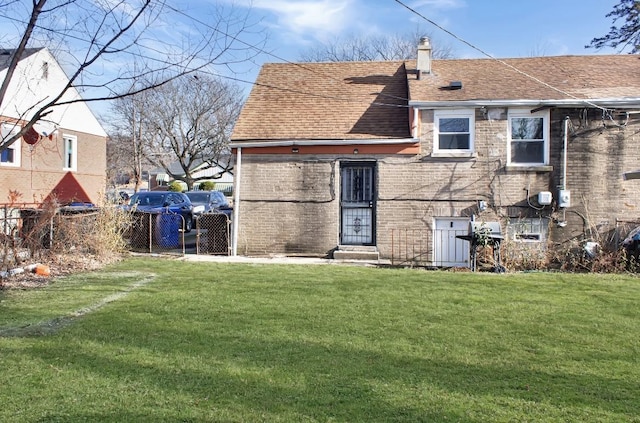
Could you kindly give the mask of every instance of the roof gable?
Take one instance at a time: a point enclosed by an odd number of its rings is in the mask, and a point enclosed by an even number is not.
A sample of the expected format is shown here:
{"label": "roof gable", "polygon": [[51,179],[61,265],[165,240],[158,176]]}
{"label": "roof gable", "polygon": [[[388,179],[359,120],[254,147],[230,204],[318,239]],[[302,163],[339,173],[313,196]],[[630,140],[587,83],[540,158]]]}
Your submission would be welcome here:
{"label": "roof gable", "polygon": [[[69,79],[62,68],[50,52],[45,48],[27,50],[18,64],[0,110],[0,116],[4,116],[19,119],[31,119],[36,108],[34,106],[40,107],[57,96],[68,83]],[[105,137],[106,133],[91,110],[85,102],[80,101],[74,103],[52,107],[52,112],[47,115],[45,120],[60,128]],[[80,93],[72,86],[63,95],[60,101],[67,101],[81,99]],[[0,70],[0,81],[5,77],[6,68]]]}

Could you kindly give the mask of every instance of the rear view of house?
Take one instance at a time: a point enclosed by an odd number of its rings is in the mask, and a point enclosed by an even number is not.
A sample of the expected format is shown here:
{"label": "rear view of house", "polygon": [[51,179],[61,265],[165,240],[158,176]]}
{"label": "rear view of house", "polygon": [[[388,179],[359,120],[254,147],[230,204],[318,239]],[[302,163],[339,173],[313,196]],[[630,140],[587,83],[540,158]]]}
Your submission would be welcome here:
{"label": "rear view of house", "polygon": [[[46,201],[54,201],[61,205],[76,202],[99,203],[105,186],[106,168],[106,133],[86,103],[79,102],[56,107],[41,120],[34,125],[33,129],[1,153],[0,166],[0,202],[9,202],[10,192],[19,193],[18,203],[40,204]],[[58,95],[68,83],[68,78],[48,49],[26,49],[19,63],[0,110],[0,127],[3,139],[21,128],[25,121],[31,118],[35,104],[42,104]],[[4,78],[14,50],[0,50],[0,81]],[[72,100],[80,97],[76,89],[70,88],[64,95],[63,100]]]}
{"label": "rear view of house", "polygon": [[637,155],[640,150],[640,59],[633,55],[537,57],[499,60],[487,59],[432,60],[427,39],[419,45],[417,61],[278,64],[264,65],[231,137],[236,159],[237,249],[242,254],[309,254],[339,257],[348,253],[442,266],[470,266],[469,228],[482,222],[501,231],[501,235],[518,249],[535,247],[537,251],[565,247],[570,240],[583,242],[614,230],[620,222],[640,219],[640,188],[634,180],[623,180],[625,172],[637,169]]}

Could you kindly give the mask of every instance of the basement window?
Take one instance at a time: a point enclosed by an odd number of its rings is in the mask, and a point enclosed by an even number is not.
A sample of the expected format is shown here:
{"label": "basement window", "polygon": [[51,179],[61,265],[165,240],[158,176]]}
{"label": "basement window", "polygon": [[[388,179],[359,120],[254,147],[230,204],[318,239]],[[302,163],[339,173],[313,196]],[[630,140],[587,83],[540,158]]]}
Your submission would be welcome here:
{"label": "basement window", "polygon": [[507,231],[509,238],[516,242],[529,243],[539,243],[547,240],[548,234],[549,218],[516,218],[514,219],[510,219],[507,225]]}

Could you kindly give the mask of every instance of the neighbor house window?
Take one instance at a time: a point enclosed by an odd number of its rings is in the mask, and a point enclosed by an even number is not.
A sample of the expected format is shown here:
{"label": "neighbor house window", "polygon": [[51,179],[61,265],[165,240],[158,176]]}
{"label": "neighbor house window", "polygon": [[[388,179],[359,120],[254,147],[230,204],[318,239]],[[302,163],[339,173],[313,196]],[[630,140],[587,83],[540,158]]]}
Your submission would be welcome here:
{"label": "neighbor house window", "polygon": [[[18,167],[21,165],[21,137],[0,153],[0,165]],[[9,139],[14,134],[18,133],[21,128],[12,123],[2,123],[0,127],[0,136],[3,142]]]}
{"label": "neighbor house window", "polygon": [[65,135],[63,136],[64,148],[64,170],[75,171],[77,170],[77,139],[75,136]]}
{"label": "neighbor house window", "polygon": [[508,114],[508,137],[509,141],[508,150],[508,164],[517,165],[544,165],[548,164],[549,148],[549,110],[532,113],[528,110],[510,110]]}
{"label": "neighbor house window", "polygon": [[473,152],[475,117],[475,110],[439,110],[434,112],[434,152]]}
{"label": "neighbor house window", "polygon": [[548,234],[549,219],[545,218],[520,218],[518,219],[511,219],[507,225],[507,231],[511,240],[518,242],[536,243],[541,242],[546,242]]}

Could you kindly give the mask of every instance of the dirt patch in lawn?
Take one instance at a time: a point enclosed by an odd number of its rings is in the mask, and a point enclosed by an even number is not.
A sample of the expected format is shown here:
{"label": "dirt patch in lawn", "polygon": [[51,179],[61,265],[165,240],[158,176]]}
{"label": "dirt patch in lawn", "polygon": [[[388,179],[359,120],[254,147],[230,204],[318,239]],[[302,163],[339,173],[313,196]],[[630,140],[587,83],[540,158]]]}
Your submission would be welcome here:
{"label": "dirt patch in lawn", "polygon": [[[122,256],[116,255],[110,258],[100,257],[83,254],[74,255],[70,254],[64,255],[50,255],[40,260],[34,260],[21,266],[11,269],[5,277],[0,278],[0,289],[31,289],[43,287],[52,282],[55,278],[77,273],[101,269],[108,264],[121,260]],[[40,265],[48,270],[49,275],[44,275],[37,273],[33,267],[35,265]]]}

